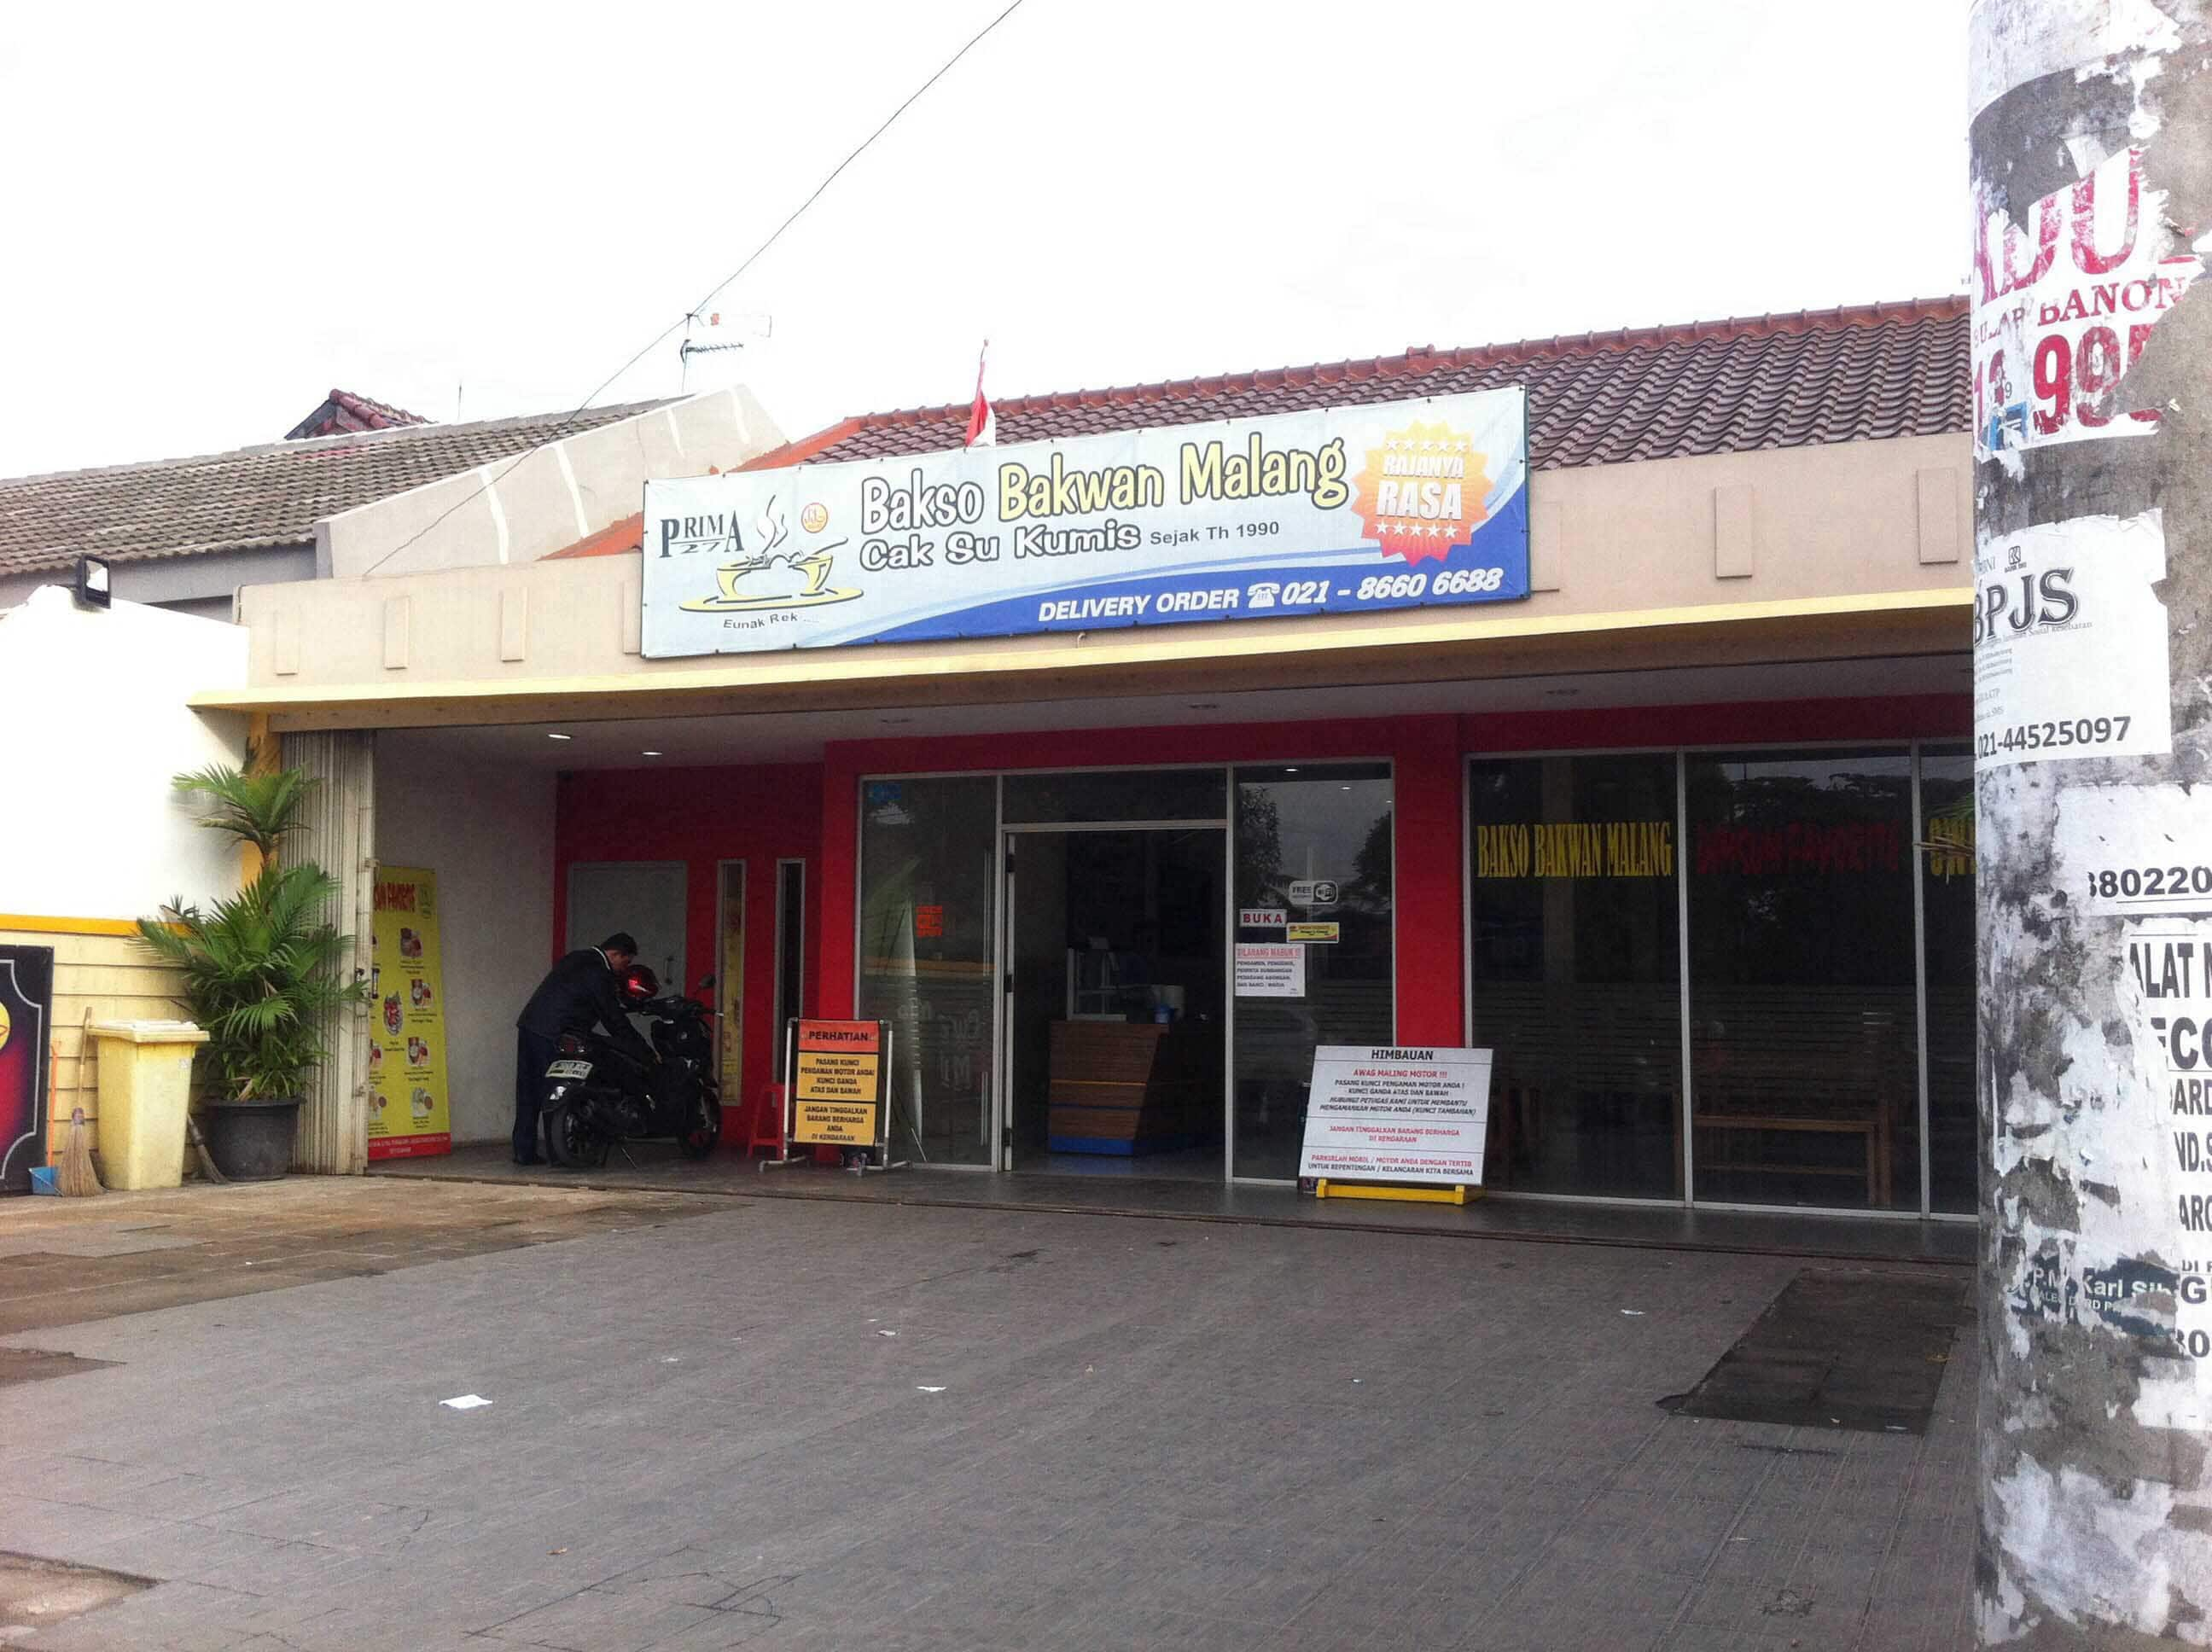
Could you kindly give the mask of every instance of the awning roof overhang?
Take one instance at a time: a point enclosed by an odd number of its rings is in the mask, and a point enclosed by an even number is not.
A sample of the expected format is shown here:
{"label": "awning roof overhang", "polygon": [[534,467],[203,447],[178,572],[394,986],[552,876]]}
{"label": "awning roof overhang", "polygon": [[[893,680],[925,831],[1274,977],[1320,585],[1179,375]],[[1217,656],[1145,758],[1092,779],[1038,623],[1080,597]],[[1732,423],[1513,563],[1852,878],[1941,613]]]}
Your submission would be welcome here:
{"label": "awning roof overhang", "polygon": [[196,695],[195,709],[264,715],[275,732],[456,726],[1026,702],[1253,689],[1486,680],[1546,674],[1961,653],[1968,648],[1972,591],[1960,587],[1591,614],[1531,616],[1417,612],[1332,620],[1129,629],[1030,639],[724,656],[696,665],[648,663],[622,675],[505,677],[417,683],[276,684]]}

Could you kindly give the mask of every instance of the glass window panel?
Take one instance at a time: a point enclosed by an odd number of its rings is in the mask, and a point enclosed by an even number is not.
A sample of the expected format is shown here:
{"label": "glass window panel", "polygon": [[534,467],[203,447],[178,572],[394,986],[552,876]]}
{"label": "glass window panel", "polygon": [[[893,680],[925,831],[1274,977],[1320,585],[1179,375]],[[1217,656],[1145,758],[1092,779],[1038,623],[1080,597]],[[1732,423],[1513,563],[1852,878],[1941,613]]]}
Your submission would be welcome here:
{"label": "glass window panel", "polygon": [[[1245,1178],[1291,1179],[1297,1175],[1314,1048],[1320,1044],[1388,1044],[1394,1036],[1393,786],[1388,764],[1281,766],[1237,772],[1236,902],[1240,909],[1281,910],[1291,922],[1334,923],[1336,940],[1304,944],[1302,989],[1293,996],[1237,996],[1234,1039],[1235,1175]],[[1281,926],[1239,925],[1236,939],[1243,944],[1289,944]],[[1335,884],[1334,902],[1323,899],[1315,883]]]}
{"label": "glass window panel", "polygon": [[1478,761],[1470,767],[1473,1042],[1495,1051],[1486,1183],[1496,1187],[1596,1195],[1677,1198],[1681,1195],[1680,954],[1674,756],[1667,753]]}
{"label": "glass window panel", "polygon": [[1226,814],[1226,775],[1220,768],[1013,774],[1005,777],[1005,817],[1007,823],[1036,824],[1131,821],[1222,820]]}
{"label": "glass window panel", "polygon": [[1917,1078],[1909,755],[1899,750],[1697,755],[1688,758],[1691,1004],[1696,1191],[1698,1200],[1918,1208]]}
{"label": "glass window panel", "polygon": [[[894,1023],[893,1090],[895,1133],[915,1127],[928,1159],[937,1163],[988,1163],[994,993],[994,921],[999,880],[994,776],[865,780],[862,800],[859,1014]],[[895,1145],[902,1154],[912,1144],[902,1138]]]}
{"label": "glass window panel", "polygon": [[1925,950],[1930,1194],[1931,1210],[1969,1214],[1978,1208],[1978,1173],[1982,1159],[1975,1079],[1977,1017],[1975,799],[1972,748],[1964,745],[1923,748],[1921,874]]}

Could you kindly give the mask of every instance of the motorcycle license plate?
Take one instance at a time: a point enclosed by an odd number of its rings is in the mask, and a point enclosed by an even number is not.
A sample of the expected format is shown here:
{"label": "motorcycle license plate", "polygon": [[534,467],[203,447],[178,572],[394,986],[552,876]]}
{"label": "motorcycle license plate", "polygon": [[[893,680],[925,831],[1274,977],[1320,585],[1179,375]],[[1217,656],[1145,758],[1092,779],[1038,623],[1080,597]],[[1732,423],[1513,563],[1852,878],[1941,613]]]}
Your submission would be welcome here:
{"label": "motorcycle license plate", "polygon": [[548,1078],[578,1080],[589,1078],[592,1069],[592,1062],[575,1060],[561,1060],[554,1062],[547,1068]]}

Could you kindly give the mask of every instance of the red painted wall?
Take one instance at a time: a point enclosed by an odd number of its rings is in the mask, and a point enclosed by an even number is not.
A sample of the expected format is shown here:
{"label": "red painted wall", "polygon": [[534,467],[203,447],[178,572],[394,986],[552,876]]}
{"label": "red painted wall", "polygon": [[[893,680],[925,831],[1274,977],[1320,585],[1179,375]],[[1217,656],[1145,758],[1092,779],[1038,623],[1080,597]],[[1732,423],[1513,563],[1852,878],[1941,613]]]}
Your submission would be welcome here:
{"label": "red painted wall", "polygon": [[746,927],[741,1095],[725,1095],[726,1146],[741,1151],[748,1108],[772,1078],[776,878],[778,859],[805,859],[811,905],[804,957],[805,1011],[817,1011],[821,932],[816,926],[822,771],[811,764],[768,767],[574,772],[562,775],[556,793],[554,906],[556,946],[566,933],[568,867],[575,861],[679,860],[687,862],[686,988],[717,969],[719,862],[742,859],[746,863]]}

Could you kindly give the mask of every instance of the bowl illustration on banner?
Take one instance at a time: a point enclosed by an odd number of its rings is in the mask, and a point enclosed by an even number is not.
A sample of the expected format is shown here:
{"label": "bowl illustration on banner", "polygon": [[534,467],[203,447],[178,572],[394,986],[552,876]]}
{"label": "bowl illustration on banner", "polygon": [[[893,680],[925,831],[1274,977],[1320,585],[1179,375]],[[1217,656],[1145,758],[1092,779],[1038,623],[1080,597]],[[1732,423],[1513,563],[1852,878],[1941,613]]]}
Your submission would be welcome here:
{"label": "bowl illustration on banner", "polygon": [[398,950],[402,958],[419,958],[422,954],[422,941],[416,931],[403,926],[399,930]]}
{"label": "bowl illustration on banner", "polygon": [[402,1011],[400,999],[397,994],[385,996],[382,1001],[382,1010],[384,1023],[388,1033],[396,1036],[400,1032],[402,1025]]}
{"label": "bowl illustration on banner", "polygon": [[[788,531],[781,501],[772,495],[754,525],[757,550],[750,555],[738,554],[716,568],[717,593],[680,604],[686,612],[722,612],[802,608],[849,601],[864,594],[860,587],[833,587],[828,583],[837,550],[848,542],[842,540],[821,547],[786,546]],[[732,550],[744,553],[742,537],[731,536]]]}
{"label": "bowl illustration on banner", "polygon": [[409,1064],[418,1066],[427,1064],[430,1058],[430,1048],[426,1041],[418,1036],[410,1036],[407,1049]]}
{"label": "bowl illustration on banner", "polygon": [[383,1046],[379,1042],[373,1041],[368,1048],[368,1059],[371,1072],[380,1071],[384,1056]]}
{"label": "bowl illustration on banner", "polygon": [[433,1109],[433,1099],[429,1091],[419,1086],[413,1089],[410,1097],[410,1111],[415,1121],[418,1123],[428,1121]]}
{"label": "bowl illustration on banner", "polygon": [[[418,1009],[425,1007],[433,1001],[433,995],[428,982],[416,977],[410,982],[410,997],[412,1005]],[[399,1029],[396,1020],[391,1028],[395,1033]],[[390,1002],[396,1004],[396,999]]]}
{"label": "bowl illustration on banner", "polygon": [[380,1115],[388,1107],[388,1097],[380,1092],[374,1092],[370,1098],[370,1108],[374,1114]]}

